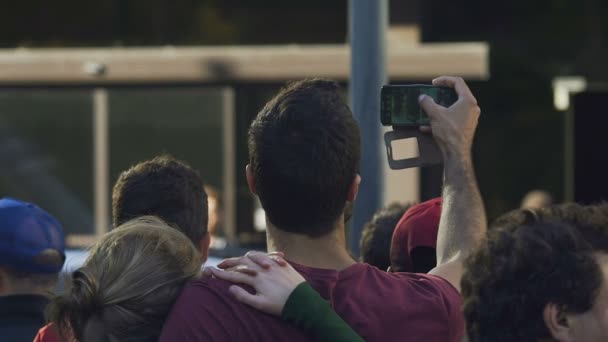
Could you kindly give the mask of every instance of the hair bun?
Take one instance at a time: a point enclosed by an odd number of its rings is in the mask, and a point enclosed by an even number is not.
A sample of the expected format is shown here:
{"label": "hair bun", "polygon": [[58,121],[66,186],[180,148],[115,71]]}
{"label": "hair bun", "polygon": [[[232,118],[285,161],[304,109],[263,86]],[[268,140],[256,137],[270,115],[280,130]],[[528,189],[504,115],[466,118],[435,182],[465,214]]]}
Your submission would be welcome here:
{"label": "hair bun", "polygon": [[72,290],[70,294],[69,300],[73,302],[74,307],[79,309],[85,316],[87,313],[90,315],[102,308],[102,304],[101,304],[98,282],[87,274],[85,270],[79,269],[73,273],[72,280]]}
{"label": "hair bun", "polygon": [[47,309],[47,315],[53,323],[63,340],[68,341],[73,341],[82,335],[87,325],[95,316],[99,316],[103,308],[103,304],[100,297],[98,282],[92,277],[82,268],[73,272],[69,288],[64,295],[55,297]]}

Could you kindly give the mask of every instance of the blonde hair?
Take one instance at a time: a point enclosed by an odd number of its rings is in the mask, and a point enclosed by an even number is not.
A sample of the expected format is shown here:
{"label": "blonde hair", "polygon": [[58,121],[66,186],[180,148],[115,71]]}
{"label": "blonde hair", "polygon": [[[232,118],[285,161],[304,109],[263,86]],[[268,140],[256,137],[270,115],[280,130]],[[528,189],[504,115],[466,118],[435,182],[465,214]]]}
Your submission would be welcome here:
{"label": "blonde hair", "polygon": [[64,339],[74,341],[156,341],[160,334],[163,323],[172,305],[186,282],[198,276],[200,269],[200,255],[190,240],[184,235],[156,217],[144,216],[127,222],[107,234],[91,249],[90,254],[83,266],[73,273],[70,287],[64,295],[54,298],[48,310],[50,319],[57,327]]}

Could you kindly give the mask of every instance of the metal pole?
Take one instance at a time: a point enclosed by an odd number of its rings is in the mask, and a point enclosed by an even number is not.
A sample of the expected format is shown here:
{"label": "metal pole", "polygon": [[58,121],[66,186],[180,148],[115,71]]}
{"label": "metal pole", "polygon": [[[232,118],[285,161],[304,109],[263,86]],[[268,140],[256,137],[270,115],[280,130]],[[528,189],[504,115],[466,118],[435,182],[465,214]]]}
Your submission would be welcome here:
{"label": "metal pole", "polygon": [[350,95],[351,107],[360,125],[362,142],[360,172],[362,181],[353,214],[350,238],[350,244],[351,252],[355,255],[359,255],[359,242],[363,225],[372,218],[374,213],[382,205],[383,177],[383,159],[381,153],[381,126],[379,118],[380,104],[380,87],[386,83],[386,49],[385,36],[388,24],[388,0],[349,0],[349,33],[351,48],[351,70]]}
{"label": "metal pole", "polygon": [[223,185],[223,228],[229,243],[233,243],[237,240],[236,217],[236,194],[237,190],[236,179],[236,128],[235,89],[228,87],[222,89],[223,107],[222,123],[223,129],[223,175],[222,179]]}
{"label": "metal pole", "polygon": [[93,91],[93,111],[94,167],[94,203],[95,233],[98,238],[107,232],[110,227],[110,210],[109,206],[110,200],[109,190],[110,186],[109,177],[109,128],[108,95],[106,90],[102,88],[98,88]]}

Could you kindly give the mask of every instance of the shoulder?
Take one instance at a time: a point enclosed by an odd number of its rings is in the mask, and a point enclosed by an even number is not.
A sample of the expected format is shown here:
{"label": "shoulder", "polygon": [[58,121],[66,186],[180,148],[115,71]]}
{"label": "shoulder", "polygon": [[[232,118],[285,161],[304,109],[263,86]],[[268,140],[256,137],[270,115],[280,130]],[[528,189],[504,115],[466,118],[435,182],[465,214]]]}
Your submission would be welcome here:
{"label": "shoulder", "polygon": [[462,308],[462,298],[459,292],[449,281],[437,276],[426,274],[397,273],[398,276],[409,279],[415,289],[415,296],[410,297],[411,302],[421,305],[426,305],[439,317],[443,317],[446,327],[451,340],[458,339],[465,335],[464,329],[465,323]]}
{"label": "shoulder", "polygon": [[47,325],[40,329],[37,334],[34,340],[34,342],[60,342],[61,340],[53,325],[51,324],[47,324]]}
{"label": "shoulder", "polygon": [[237,332],[231,327],[237,319],[248,311],[245,305],[235,300],[228,290],[232,284],[215,278],[210,279],[199,279],[191,282],[185,286],[172,308],[164,325],[160,341],[203,341],[238,340]]}
{"label": "shoulder", "polygon": [[359,270],[365,278],[379,278],[391,282],[403,284],[407,284],[432,288],[434,288],[452,295],[455,294],[459,296],[459,293],[455,287],[451,285],[448,281],[440,277],[434,275],[421,273],[394,272],[387,272],[366,264],[359,264],[358,266]]}
{"label": "shoulder", "polygon": [[457,289],[448,281],[438,276],[428,274],[410,273],[393,273],[395,276],[408,283],[410,288],[414,290],[418,293],[437,298],[441,298],[444,303],[450,306],[460,306],[462,302],[461,296]]}
{"label": "shoulder", "polygon": [[436,290],[445,295],[451,297],[460,298],[460,294],[456,288],[447,280],[441,277],[434,275],[429,274],[411,273],[394,273],[401,277],[408,278],[412,282],[421,286],[423,286],[436,289]]}
{"label": "shoulder", "polygon": [[[302,333],[295,328],[284,324],[279,317],[264,313],[238,301],[227,289],[234,284],[215,278],[192,281],[183,289],[166,320],[159,341],[166,342],[181,341],[185,342],[242,341],[278,341],[289,340],[294,342],[302,340]],[[254,289],[243,286],[249,293],[254,293]]]}
{"label": "shoulder", "polygon": [[236,305],[241,306],[243,305],[236,301],[228,291],[229,287],[234,284],[215,278],[209,278],[205,279],[198,279],[187,284],[181,292],[171,310],[170,317],[177,314],[184,313],[207,313],[210,315],[221,315],[223,311],[227,310],[231,307]]}
{"label": "shoulder", "polygon": [[389,293],[396,298],[411,303],[424,303],[429,304],[434,303],[435,307],[440,306],[444,310],[451,312],[462,305],[462,299],[457,289],[448,281],[440,277],[428,274],[397,272],[399,273],[391,273],[382,271],[374,267],[368,266],[363,277],[369,285],[383,290]]}
{"label": "shoulder", "polygon": [[385,273],[384,278],[393,280],[386,283],[393,283],[393,289],[390,293],[397,303],[401,302],[404,310],[431,318],[438,323],[437,330],[445,329],[449,341],[459,340],[464,334],[464,328],[465,324],[462,309],[462,297],[456,288],[448,281],[440,277],[428,274],[408,273]]}
{"label": "shoulder", "polygon": [[393,295],[401,296],[408,300],[415,301],[418,299],[435,299],[440,298],[448,303],[455,305],[461,305],[461,298],[460,294],[456,288],[446,280],[440,277],[428,274],[399,272],[395,273],[387,272],[366,264],[360,263],[345,271],[341,278],[350,285],[364,288],[373,289],[377,291],[389,293]]}

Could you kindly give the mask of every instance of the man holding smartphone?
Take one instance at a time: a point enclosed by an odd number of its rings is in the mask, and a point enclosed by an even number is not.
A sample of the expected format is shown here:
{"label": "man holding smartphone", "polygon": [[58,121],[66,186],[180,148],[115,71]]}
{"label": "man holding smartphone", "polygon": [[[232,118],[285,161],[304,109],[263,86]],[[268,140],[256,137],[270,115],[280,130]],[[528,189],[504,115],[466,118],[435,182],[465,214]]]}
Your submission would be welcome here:
{"label": "man holding smartphone", "polygon": [[[459,291],[464,259],[485,233],[486,219],[474,174],[471,156],[471,147],[480,111],[475,99],[462,79],[453,77],[441,77],[433,81],[434,85],[454,88],[459,96],[455,104],[447,108],[438,105],[428,96],[420,97],[420,104],[430,118],[430,127],[420,128],[433,135],[441,149],[445,164],[444,202],[437,244],[437,266],[428,275],[403,273],[389,274],[371,266],[359,263],[350,256],[346,247],[344,211],[356,198],[361,178],[358,173],[360,140],[358,126],[350,111],[338,94],[338,85],[334,82],[320,79],[306,80],[290,84],[265,105],[252,124],[249,133],[250,162],[246,174],[250,190],[258,195],[266,212],[268,225],[267,240],[270,251],[282,251],[288,261],[332,306],[335,311],[366,341],[460,341],[465,334]],[[244,290],[220,279],[199,279],[184,289],[167,320],[160,341],[307,341],[307,336],[277,318],[260,314],[252,308],[239,303],[234,297]]]}

